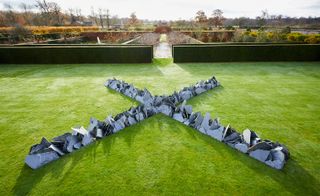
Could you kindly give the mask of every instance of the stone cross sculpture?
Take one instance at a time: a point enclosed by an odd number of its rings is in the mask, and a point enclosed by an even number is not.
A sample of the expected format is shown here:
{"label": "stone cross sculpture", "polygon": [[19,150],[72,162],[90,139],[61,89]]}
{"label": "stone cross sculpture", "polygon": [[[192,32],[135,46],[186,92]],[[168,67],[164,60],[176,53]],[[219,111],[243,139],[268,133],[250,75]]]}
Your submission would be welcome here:
{"label": "stone cross sculpture", "polygon": [[211,79],[199,82],[192,86],[183,88],[180,92],[175,92],[169,96],[152,96],[147,89],[141,90],[123,81],[111,79],[106,82],[105,86],[136,100],[142,104],[136,107],[132,107],[128,110],[113,117],[109,116],[103,121],[99,121],[94,118],[90,118],[90,123],[87,129],[83,127],[72,128],[73,132],[64,134],[60,136],[53,138],[51,142],[43,138],[40,144],[32,146],[24,162],[32,168],[36,169],[68,153],[70,153],[95,141],[117,132],[125,128],[135,124],[158,113],[162,113],[217,140],[270,166],[277,169],[282,169],[284,165],[291,155],[285,146],[268,140],[262,140],[255,132],[248,129],[244,130],[242,134],[239,133],[229,125],[225,127],[219,123],[218,119],[211,119],[209,112],[203,117],[200,112],[192,112],[192,106],[186,104],[186,100],[221,85],[213,76]]}

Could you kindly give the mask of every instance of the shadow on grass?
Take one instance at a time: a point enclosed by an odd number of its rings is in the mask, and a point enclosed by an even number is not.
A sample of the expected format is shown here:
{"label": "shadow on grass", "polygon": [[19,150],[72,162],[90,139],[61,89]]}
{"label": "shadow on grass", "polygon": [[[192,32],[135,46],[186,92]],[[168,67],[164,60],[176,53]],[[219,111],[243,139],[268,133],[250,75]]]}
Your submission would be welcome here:
{"label": "shadow on grass", "polygon": [[[55,161],[36,170],[32,169],[25,164],[22,168],[14,186],[12,190],[14,195],[25,195],[29,194],[36,185],[41,182],[43,177],[48,175],[52,175],[52,178],[62,181],[70,176],[72,172],[76,167],[76,165],[80,163],[83,158],[87,157],[91,158],[94,163],[96,160],[96,151],[102,144],[103,153],[108,156],[114,144],[117,139],[124,139],[124,140],[130,148],[135,137],[139,133],[139,129],[134,128],[136,126],[143,126],[143,122],[142,124],[137,124],[125,129],[118,133],[107,137],[103,140],[99,140],[83,148],[72,153],[66,155]],[[129,133],[123,133],[129,131]],[[146,119],[146,121],[150,119]],[[134,129],[132,132],[133,127]]]}
{"label": "shadow on grass", "polygon": [[[28,166],[24,165],[12,191],[16,195],[24,195],[29,194],[36,185],[41,182],[44,176],[52,175],[52,178],[56,178],[63,182],[67,178],[73,175],[73,170],[76,169],[76,165],[85,159],[91,158],[95,163],[96,151],[97,149],[102,147],[103,153],[106,157],[110,154],[110,149],[117,148],[115,145],[117,139],[124,140],[130,148],[135,138],[141,131],[147,122],[153,117],[158,119],[158,121],[152,123],[149,129],[162,130],[163,125],[162,121],[165,120],[169,127],[166,127],[165,130],[172,129],[172,127],[176,121],[161,114],[159,114],[147,119],[141,123],[134,125],[104,139],[96,142],[80,150],[65,156],[60,159],[37,170],[31,170]],[[277,183],[287,191],[296,195],[319,195],[319,190],[320,184],[315,177],[314,177],[296,161],[295,157],[293,157],[289,160],[284,169],[280,171],[269,167],[260,162],[255,160],[250,157],[235,150],[222,143],[216,141],[210,137],[202,134],[187,126],[183,125],[188,134],[190,139],[195,140],[202,140],[207,143],[213,148],[224,148],[220,152],[222,157],[227,153],[234,159],[243,163],[243,165],[253,171],[259,176],[267,176]],[[177,135],[179,135],[182,130],[178,129],[175,129]]]}
{"label": "shadow on grass", "polygon": [[[140,103],[134,99],[131,98],[121,93],[117,92],[117,91],[112,89],[106,88],[106,92],[107,90],[108,94],[115,95],[122,97],[124,99],[128,99],[130,101],[131,105],[135,107],[139,105]],[[128,106],[127,110],[130,109],[130,106]],[[124,112],[125,111],[122,111],[118,113]],[[103,120],[105,119],[100,119]]]}
{"label": "shadow on grass", "polygon": [[68,177],[71,172],[77,167],[75,167],[84,157],[93,156],[94,158],[96,149],[95,147],[95,143],[73,153],[66,155],[63,157],[36,170],[31,169],[30,167],[25,164],[22,168],[14,186],[11,192],[15,195],[28,195],[37,184],[42,181],[43,176],[51,175],[55,179],[61,179],[58,181],[63,181],[64,178]]}
{"label": "shadow on grass", "polygon": [[[257,173],[271,177],[274,181],[281,185],[285,190],[295,195],[319,195],[320,193],[319,186],[320,188],[320,182],[313,176],[304,168],[293,158],[288,161],[283,170],[279,171],[274,169],[267,166],[263,170],[258,164],[260,163],[253,164],[249,164],[245,158],[239,158],[238,156],[232,155],[236,158],[245,164],[249,168],[253,170]],[[259,162],[254,160],[252,161]]]}
{"label": "shadow on grass", "polygon": [[286,164],[282,170],[277,170],[270,167],[236,150],[231,148],[225,144],[212,139],[211,137],[197,133],[190,133],[191,138],[197,139],[201,139],[208,143],[214,148],[217,148],[217,145],[221,145],[222,148],[227,148],[221,153],[221,157],[225,155],[222,153],[227,153],[234,159],[242,162],[244,166],[252,170],[257,174],[264,176],[267,176],[271,178],[287,191],[295,195],[320,195],[320,182],[296,161],[295,157],[291,157]]}

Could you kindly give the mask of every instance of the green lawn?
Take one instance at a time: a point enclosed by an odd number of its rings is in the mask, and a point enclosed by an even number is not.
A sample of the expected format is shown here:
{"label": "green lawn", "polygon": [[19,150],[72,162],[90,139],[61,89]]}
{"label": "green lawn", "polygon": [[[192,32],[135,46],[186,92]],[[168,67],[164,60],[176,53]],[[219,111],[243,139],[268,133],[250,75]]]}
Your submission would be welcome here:
{"label": "green lawn", "polygon": [[[0,189],[1,195],[23,195],[27,194],[38,195],[84,194],[157,195],[161,194],[206,195],[219,194],[260,195],[264,194],[299,195],[320,195],[320,62],[230,63],[184,64],[174,64],[168,61],[157,60],[152,64],[124,65],[0,65]],[[255,130],[262,138],[278,141],[288,147],[292,156],[282,171],[275,170],[215,140],[177,122],[163,115],[157,115],[62,158],[37,170],[32,170],[23,163],[31,145],[40,142],[42,135],[49,139],[70,131],[70,127],[76,125],[87,125],[91,116],[102,120],[110,114],[115,115],[138,103],[104,87],[105,80],[112,77],[124,80],[140,88],[146,87],[154,94],[170,94],[174,91],[203,79],[209,79],[213,74],[223,85],[191,100],[187,103],[194,106],[194,111],[210,112],[212,117],[219,117],[224,125],[230,124],[239,131],[249,128]]]}

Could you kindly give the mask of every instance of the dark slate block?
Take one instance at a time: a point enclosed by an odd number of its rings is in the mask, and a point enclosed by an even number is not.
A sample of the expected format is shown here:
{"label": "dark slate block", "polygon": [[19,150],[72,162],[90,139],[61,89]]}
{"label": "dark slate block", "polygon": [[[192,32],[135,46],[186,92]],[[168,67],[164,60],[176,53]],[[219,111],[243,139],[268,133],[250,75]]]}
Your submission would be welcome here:
{"label": "dark slate block", "polygon": [[181,113],[174,113],[173,116],[174,119],[180,122],[184,122],[184,119]]}
{"label": "dark slate block", "polygon": [[98,125],[98,120],[92,117],[90,119],[90,123],[87,129],[88,132],[91,132],[95,130]]}
{"label": "dark slate block", "polygon": [[132,125],[137,123],[136,119],[133,117],[129,116],[128,119],[129,124]]}
{"label": "dark slate block", "polygon": [[72,153],[74,149],[74,145],[79,142],[78,137],[74,135],[71,135],[67,137],[66,140],[66,151],[70,153],[71,151]]}
{"label": "dark slate block", "polygon": [[32,154],[27,156],[25,160],[25,163],[30,167],[33,169],[36,169],[41,167],[46,164],[55,160],[59,158],[58,154],[55,151],[51,150],[52,151],[36,154]]}
{"label": "dark slate block", "polygon": [[82,145],[85,146],[93,142],[93,137],[88,133],[89,134],[85,134],[82,140]]}
{"label": "dark slate block", "polygon": [[249,152],[254,151],[258,149],[265,150],[270,150],[274,148],[275,147],[272,142],[269,142],[264,141],[257,143],[258,144],[252,146],[251,148],[250,146]]}
{"label": "dark slate block", "polygon": [[206,91],[207,90],[201,87],[200,87],[195,89],[195,93],[198,95]]}
{"label": "dark slate block", "polygon": [[281,147],[277,147],[276,149],[271,150],[271,155],[272,155],[270,160],[265,161],[266,164],[274,168],[278,169],[282,169],[286,161],[286,159],[285,155],[282,151],[282,148]]}
{"label": "dark slate block", "polygon": [[210,121],[211,117],[210,119],[210,114],[208,113],[206,113],[205,118],[204,116],[203,120],[201,124],[201,129],[202,127],[204,131],[206,131],[210,129],[210,124],[209,126]]}
{"label": "dark slate block", "polygon": [[207,135],[208,135],[218,140],[218,141],[222,141],[223,139],[224,128],[225,129],[223,126],[220,126],[218,129],[212,130],[211,129],[207,131]]}
{"label": "dark slate block", "polygon": [[81,142],[77,142],[79,143],[74,144],[74,148],[76,149],[80,149],[81,147]]}
{"label": "dark slate block", "polygon": [[265,162],[268,158],[270,155],[270,151],[266,150],[262,150],[258,149],[258,150],[253,151],[249,153],[250,156],[262,162]]}
{"label": "dark slate block", "polygon": [[236,143],[234,146],[236,149],[244,153],[247,153],[248,151],[248,145],[244,143]]}
{"label": "dark slate block", "polygon": [[238,132],[234,132],[232,133],[223,139],[224,142],[234,144],[240,142],[241,140],[240,134]]}
{"label": "dark slate block", "polygon": [[54,145],[52,144],[48,147],[58,153],[58,155],[62,156],[65,154],[61,151],[63,150],[61,150]]}
{"label": "dark slate block", "polygon": [[187,100],[191,98],[192,96],[192,92],[190,91],[183,91],[179,93],[179,97],[180,96],[182,100]]}
{"label": "dark slate block", "polygon": [[30,149],[29,154],[35,154],[40,152],[48,148],[51,144],[51,143],[47,141],[47,139],[43,137],[40,143],[40,144],[33,145]]}

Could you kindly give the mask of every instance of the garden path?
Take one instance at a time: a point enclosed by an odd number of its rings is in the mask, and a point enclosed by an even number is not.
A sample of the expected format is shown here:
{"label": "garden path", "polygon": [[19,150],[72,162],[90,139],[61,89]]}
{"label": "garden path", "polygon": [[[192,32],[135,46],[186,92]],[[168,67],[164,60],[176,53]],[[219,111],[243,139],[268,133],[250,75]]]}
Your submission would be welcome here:
{"label": "garden path", "polygon": [[154,46],[154,57],[157,58],[172,58],[172,55],[171,46],[168,42],[167,39],[167,35],[165,34],[161,34],[160,37],[160,42]]}

